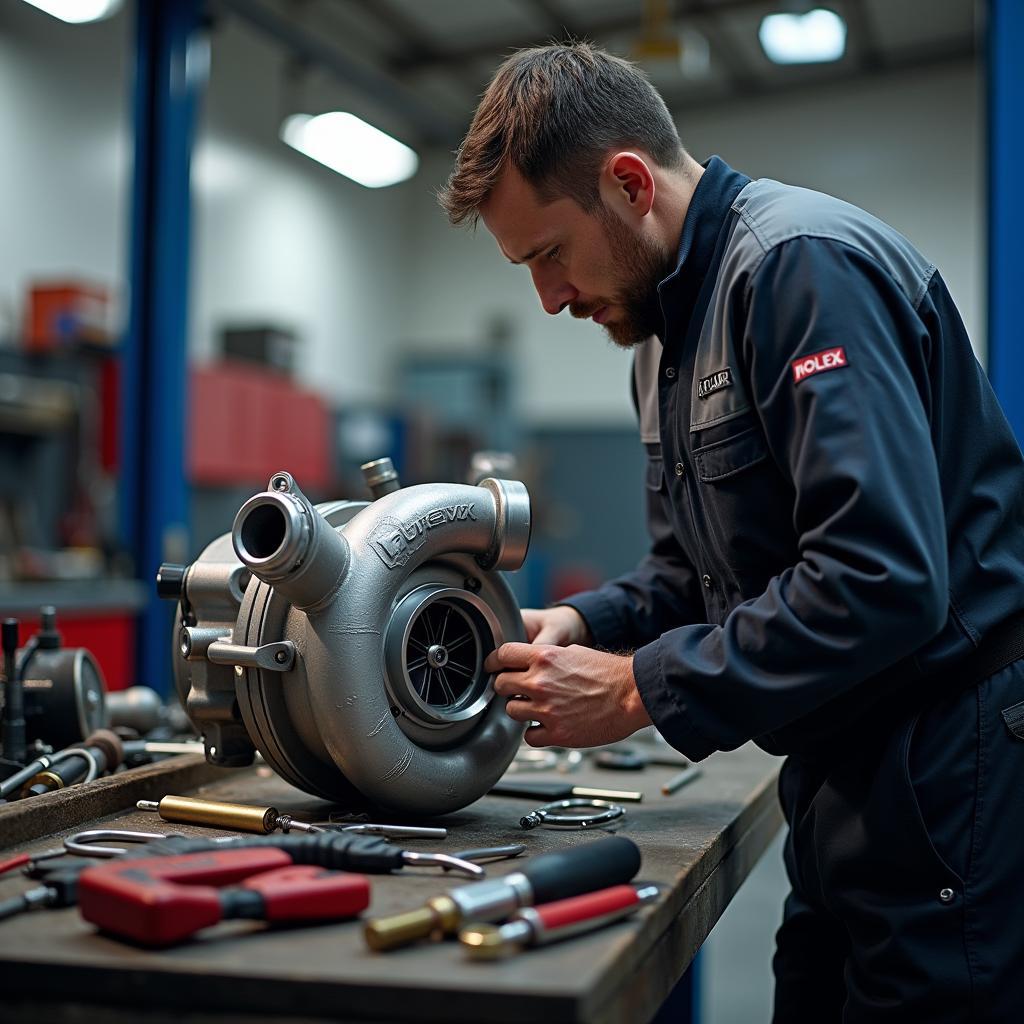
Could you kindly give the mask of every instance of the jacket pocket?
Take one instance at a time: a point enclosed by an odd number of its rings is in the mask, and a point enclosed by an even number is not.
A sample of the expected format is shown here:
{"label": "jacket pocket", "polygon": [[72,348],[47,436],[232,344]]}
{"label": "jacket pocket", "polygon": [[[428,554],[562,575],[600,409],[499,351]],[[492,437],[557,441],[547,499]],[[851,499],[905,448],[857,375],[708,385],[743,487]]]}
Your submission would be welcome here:
{"label": "jacket pocket", "polygon": [[792,494],[769,455],[767,443],[758,424],[749,422],[739,432],[698,447],[692,451],[695,499],[701,503],[710,541],[717,553],[720,564],[734,580],[743,599],[755,596],[771,576],[793,562],[796,547],[792,542]]}
{"label": "jacket pocket", "polygon": [[768,454],[764,437],[757,428],[750,428],[741,433],[709,445],[694,452],[694,460],[699,479],[704,482],[713,482],[726,479],[739,472],[764,460]]}

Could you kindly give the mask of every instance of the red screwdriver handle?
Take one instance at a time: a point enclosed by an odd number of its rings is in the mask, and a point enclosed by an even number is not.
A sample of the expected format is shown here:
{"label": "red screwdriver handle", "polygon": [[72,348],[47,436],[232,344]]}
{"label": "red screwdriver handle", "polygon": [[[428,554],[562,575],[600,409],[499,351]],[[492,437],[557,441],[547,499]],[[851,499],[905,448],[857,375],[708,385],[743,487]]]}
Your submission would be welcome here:
{"label": "red screwdriver handle", "polygon": [[533,912],[540,920],[546,930],[553,931],[597,918],[634,906],[640,902],[636,888],[631,885],[618,885],[594,892],[533,907]]}
{"label": "red screwdriver handle", "polygon": [[295,865],[249,877],[240,887],[258,892],[263,898],[265,919],[270,921],[339,919],[357,915],[370,904],[370,884],[364,876],[330,871],[314,866]]}

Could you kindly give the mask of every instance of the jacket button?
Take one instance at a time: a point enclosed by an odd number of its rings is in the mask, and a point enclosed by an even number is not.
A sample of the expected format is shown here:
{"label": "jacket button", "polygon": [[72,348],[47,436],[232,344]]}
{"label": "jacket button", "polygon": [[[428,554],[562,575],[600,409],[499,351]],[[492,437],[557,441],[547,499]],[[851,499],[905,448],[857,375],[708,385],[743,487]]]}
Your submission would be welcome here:
{"label": "jacket button", "polygon": [[685,472],[685,467],[683,463],[679,462],[675,464],[674,470],[677,477],[682,477]]}
{"label": "jacket button", "polygon": [[947,904],[951,903],[955,898],[955,892],[952,888],[946,887],[939,891],[939,899],[942,903]]}
{"label": "jacket button", "polygon": [[703,585],[707,588],[710,589],[712,585],[712,579],[709,574],[704,574],[702,578]]}
{"label": "jacket button", "polygon": [[666,378],[670,380],[674,380],[677,372],[675,368],[670,366],[666,368],[665,373]]}

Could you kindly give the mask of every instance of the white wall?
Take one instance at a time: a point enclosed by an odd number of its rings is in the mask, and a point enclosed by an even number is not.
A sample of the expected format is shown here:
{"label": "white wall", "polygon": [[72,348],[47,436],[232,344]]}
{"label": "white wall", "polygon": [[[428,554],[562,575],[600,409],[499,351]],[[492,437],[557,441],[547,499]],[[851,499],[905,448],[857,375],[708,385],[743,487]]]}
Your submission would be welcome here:
{"label": "white wall", "polygon": [[123,16],[98,25],[68,26],[24,4],[6,2],[0,8],[0,298],[0,340],[20,333],[24,295],[30,281],[70,277],[110,286],[123,282],[127,260],[131,110],[126,65],[127,21]]}
{"label": "white wall", "polygon": [[264,320],[296,329],[303,341],[299,379],[338,400],[375,400],[388,398],[409,258],[406,224],[417,183],[381,190],[365,189],[290,149],[277,139],[284,111],[284,53],[230,18],[213,36],[211,75],[198,135],[193,176],[195,204],[190,345],[194,358],[205,360],[217,353],[217,334],[225,322]]}
{"label": "white wall", "polygon": [[[880,76],[877,80],[818,89],[813,94],[772,98],[677,118],[684,144],[700,161],[715,153],[753,177],[768,176],[832,193],[868,209],[901,230],[942,270],[979,351],[984,352],[984,208],[978,73],[968,64],[933,71]],[[523,413],[532,422],[633,422],[627,384],[628,355],[612,347],[593,324],[572,320],[566,311],[554,318],[544,314],[530,285],[528,271],[508,265],[483,227],[474,234],[450,229],[437,206],[423,194],[416,216],[415,249],[419,257],[412,276],[405,335],[424,349],[438,345],[474,347],[496,313],[513,321],[520,357]],[[439,185],[451,165],[448,157],[433,159],[424,172]]]}

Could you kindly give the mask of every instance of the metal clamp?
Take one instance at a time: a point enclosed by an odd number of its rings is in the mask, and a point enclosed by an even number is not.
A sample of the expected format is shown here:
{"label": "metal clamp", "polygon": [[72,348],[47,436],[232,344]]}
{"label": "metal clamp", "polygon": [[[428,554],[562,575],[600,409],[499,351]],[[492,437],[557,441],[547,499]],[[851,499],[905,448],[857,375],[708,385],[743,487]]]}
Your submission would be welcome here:
{"label": "metal clamp", "polygon": [[625,816],[625,809],[620,805],[605,800],[574,797],[556,801],[540,806],[534,811],[520,819],[520,824],[523,829],[528,830],[540,827],[555,829],[586,829],[603,827]]}
{"label": "metal clamp", "polygon": [[286,640],[254,647],[219,640],[210,644],[207,650],[207,660],[216,664],[239,666],[243,668],[260,669],[278,672],[290,671],[295,664],[296,650],[294,643]]}

